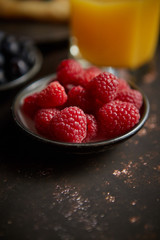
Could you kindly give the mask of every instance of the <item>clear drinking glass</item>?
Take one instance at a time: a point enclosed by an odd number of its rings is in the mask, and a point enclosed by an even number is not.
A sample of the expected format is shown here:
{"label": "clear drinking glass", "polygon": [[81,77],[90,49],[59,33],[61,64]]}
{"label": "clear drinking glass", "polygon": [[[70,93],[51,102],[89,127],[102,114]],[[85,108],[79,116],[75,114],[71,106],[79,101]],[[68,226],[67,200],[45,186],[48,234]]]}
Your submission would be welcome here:
{"label": "clear drinking glass", "polygon": [[70,28],[71,32],[70,45],[70,55],[74,58],[83,62],[102,67],[105,67],[117,69],[123,69],[136,70],[149,62],[153,59],[158,41],[159,29],[159,0],[70,0],[71,11]]}

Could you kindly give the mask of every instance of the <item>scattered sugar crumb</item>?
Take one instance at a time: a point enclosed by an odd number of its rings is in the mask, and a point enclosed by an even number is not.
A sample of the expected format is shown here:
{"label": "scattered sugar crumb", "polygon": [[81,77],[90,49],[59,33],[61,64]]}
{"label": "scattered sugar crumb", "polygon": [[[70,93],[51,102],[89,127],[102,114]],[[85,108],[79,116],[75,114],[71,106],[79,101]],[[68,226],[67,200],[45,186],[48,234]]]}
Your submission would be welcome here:
{"label": "scattered sugar crumb", "polygon": [[137,201],[138,200],[135,200],[131,202],[131,205],[134,206],[136,205]]}
{"label": "scattered sugar crumb", "polygon": [[115,196],[113,196],[109,193],[111,192],[108,192],[106,197],[105,198],[107,202],[114,203],[115,201]]}
{"label": "scattered sugar crumb", "polygon": [[140,219],[140,217],[138,216],[134,216],[129,218],[130,223],[135,223],[139,221]]}
{"label": "scattered sugar crumb", "polygon": [[138,135],[138,136],[142,137],[147,135],[147,130],[144,128],[143,128],[137,133]]}
{"label": "scattered sugar crumb", "polygon": [[119,175],[120,177],[121,171],[117,170],[114,170],[113,175],[118,177]]}
{"label": "scattered sugar crumb", "polygon": [[10,225],[12,224],[12,221],[10,220],[9,219],[7,223]]}
{"label": "scattered sugar crumb", "polygon": [[[55,190],[52,195],[53,195],[53,204],[55,207],[55,205],[63,203],[61,209],[60,207],[59,213],[62,214],[67,221],[72,221],[76,218],[78,222],[82,223],[85,229],[89,232],[93,230],[93,229],[99,231],[100,227],[98,224],[98,220],[97,220],[100,215],[99,213],[99,216],[95,214],[89,214],[88,210],[91,206],[90,200],[89,199],[82,196],[77,188],[73,186],[67,185],[57,185],[56,189]],[[114,201],[115,197],[110,196],[110,201]]]}
{"label": "scattered sugar crumb", "polygon": [[158,166],[153,167],[153,169],[159,172],[160,172],[160,165],[156,165]]}

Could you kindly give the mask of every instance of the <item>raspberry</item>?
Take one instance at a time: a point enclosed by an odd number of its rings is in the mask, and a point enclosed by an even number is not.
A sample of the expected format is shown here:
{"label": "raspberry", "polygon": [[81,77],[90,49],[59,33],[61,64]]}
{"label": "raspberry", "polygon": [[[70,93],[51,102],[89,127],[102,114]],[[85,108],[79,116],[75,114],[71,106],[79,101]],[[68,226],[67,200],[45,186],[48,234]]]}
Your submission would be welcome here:
{"label": "raspberry", "polygon": [[88,89],[91,95],[95,98],[99,100],[100,102],[105,103],[112,101],[115,97],[117,93],[118,89],[119,82],[117,77],[111,73],[105,72],[100,74],[99,75],[91,80],[89,84],[89,88]]}
{"label": "raspberry", "polygon": [[59,113],[52,118],[50,128],[51,134],[53,134],[58,141],[68,142],[77,143],[81,143],[84,139],[86,137],[87,131],[87,122],[85,113],[80,108],[76,107],[68,107],[60,111],[60,113]]}
{"label": "raspberry", "polygon": [[126,80],[125,80],[121,78],[117,79],[119,80],[119,84],[118,91],[120,91],[126,89],[130,89],[130,87]]}
{"label": "raspberry", "polygon": [[98,131],[98,125],[96,120],[94,116],[95,115],[87,114],[86,113],[87,121],[87,135],[85,139],[84,138],[84,142],[89,142],[94,139],[96,138]]}
{"label": "raspberry", "polygon": [[98,68],[93,66],[91,67],[90,67],[86,69],[83,70],[81,74],[79,74],[77,81],[78,85],[80,85],[84,87],[85,88],[87,87],[89,82],[95,77],[101,73],[101,70]]}
{"label": "raspberry", "polygon": [[72,59],[66,59],[62,61],[59,65],[57,69],[57,79],[64,87],[67,84],[74,84],[76,80],[78,74],[80,74],[83,70],[83,69],[80,64],[76,61]]}
{"label": "raspberry", "polygon": [[141,107],[143,102],[143,98],[141,93],[139,91],[131,89],[126,89],[122,90],[118,92],[116,97],[115,100],[119,100],[124,102],[128,102],[134,104],[139,110]]}
{"label": "raspberry", "polygon": [[139,111],[133,104],[125,102],[120,101],[116,100],[118,101],[113,101],[101,107],[98,113],[99,129],[100,127],[101,131],[106,138],[111,138],[119,136],[124,134],[131,130],[139,121],[140,117]]}
{"label": "raspberry", "polygon": [[53,117],[54,116],[60,111],[54,108],[50,108],[52,109],[42,109],[38,110],[36,114],[35,115],[34,122],[35,120],[35,127],[39,133],[47,137],[51,136],[50,135],[49,133],[50,131],[50,122]]}
{"label": "raspberry", "polygon": [[90,103],[87,92],[83,87],[79,86],[76,86],[74,87],[69,91],[68,96],[68,106],[76,106],[80,108],[85,112],[89,112],[90,110]]}
{"label": "raspberry", "polygon": [[39,108],[39,106],[37,104],[37,95],[39,94],[35,93],[34,94],[27,96],[24,100],[22,107],[22,109],[25,113],[26,114],[31,118],[33,119],[34,116],[36,112]]}
{"label": "raspberry", "polygon": [[48,108],[57,107],[63,105],[67,100],[67,95],[64,88],[58,81],[53,81],[55,82],[52,82],[44,89],[38,94],[37,99],[37,103],[40,107],[44,108]]}

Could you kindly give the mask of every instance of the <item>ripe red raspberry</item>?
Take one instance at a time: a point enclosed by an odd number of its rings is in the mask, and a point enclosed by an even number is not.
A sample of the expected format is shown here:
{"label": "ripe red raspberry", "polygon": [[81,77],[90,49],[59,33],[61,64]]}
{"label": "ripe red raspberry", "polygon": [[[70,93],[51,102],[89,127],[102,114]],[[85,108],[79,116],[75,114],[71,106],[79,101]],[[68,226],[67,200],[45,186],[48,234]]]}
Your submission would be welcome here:
{"label": "ripe red raspberry", "polygon": [[31,118],[33,119],[34,116],[36,112],[39,108],[39,106],[37,104],[37,95],[39,94],[35,93],[34,94],[27,96],[24,100],[22,105],[22,109],[25,113],[26,114]]}
{"label": "ripe red raspberry", "polygon": [[37,104],[42,108],[48,108],[57,107],[63,105],[67,100],[67,95],[64,88],[58,81],[53,81],[55,82],[52,82],[38,94],[37,99]]}
{"label": "ripe red raspberry", "polygon": [[115,100],[119,100],[124,102],[128,102],[134,104],[139,110],[141,107],[143,102],[143,98],[141,93],[139,91],[131,89],[126,89],[122,90],[118,92],[116,97]]}
{"label": "ripe red raspberry", "polygon": [[119,80],[119,84],[118,91],[120,91],[126,89],[130,89],[130,87],[127,81],[121,78],[117,79]]}
{"label": "ripe red raspberry", "polygon": [[59,113],[53,117],[51,121],[50,128],[51,134],[53,134],[55,136],[56,140],[64,142],[81,143],[84,139],[86,137],[87,131],[87,122],[85,113],[80,108],[76,107],[68,107],[60,111],[60,113]]}
{"label": "ripe red raspberry", "polygon": [[88,90],[92,96],[100,101],[100,102],[107,103],[113,100],[115,97],[117,93],[118,89],[119,82],[117,77],[114,75],[110,73],[105,72],[98,75],[98,76],[94,78],[90,81]]}
{"label": "ripe red raspberry", "polygon": [[98,133],[98,126],[96,118],[95,119],[94,115],[90,114],[86,114],[87,120],[87,135],[85,139],[84,138],[84,142],[90,142],[90,141],[95,139]]}
{"label": "ripe red raspberry", "polygon": [[54,108],[49,108],[51,109],[42,109],[38,110],[36,114],[35,115],[34,122],[35,120],[35,127],[39,133],[47,137],[50,137],[50,122],[53,117],[54,116],[60,111]]}
{"label": "ripe red raspberry", "polygon": [[79,86],[76,86],[74,87],[69,91],[68,96],[68,106],[76,106],[80,108],[85,112],[89,112],[91,107],[90,99],[89,98],[87,92],[83,87]]}
{"label": "ripe red raspberry", "polygon": [[101,107],[98,113],[99,129],[100,127],[101,131],[106,138],[111,138],[119,136],[124,134],[131,130],[139,121],[140,117],[139,111],[133,104],[125,102],[120,101],[116,100],[118,101],[113,101]]}
{"label": "ripe red raspberry", "polygon": [[91,67],[90,67],[81,72],[77,78],[77,85],[84,86],[82,87],[87,88],[88,84],[91,80],[102,72],[100,69],[94,66],[93,66]]}
{"label": "ripe red raspberry", "polygon": [[76,61],[72,59],[66,59],[62,61],[59,65],[57,69],[57,79],[64,87],[67,84],[74,84],[76,80],[78,74],[80,74],[83,70],[82,66]]}

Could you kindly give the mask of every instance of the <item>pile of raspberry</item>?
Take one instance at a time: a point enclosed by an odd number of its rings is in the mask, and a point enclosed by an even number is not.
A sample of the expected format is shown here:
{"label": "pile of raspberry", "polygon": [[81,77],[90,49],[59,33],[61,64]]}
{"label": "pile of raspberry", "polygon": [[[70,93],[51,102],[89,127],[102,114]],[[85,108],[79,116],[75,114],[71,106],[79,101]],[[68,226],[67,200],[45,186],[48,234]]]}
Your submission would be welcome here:
{"label": "pile of raspberry", "polygon": [[57,141],[75,143],[82,143],[105,140],[111,139],[123,135],[132,129],[140,120],[140,111],[143,101],[142,94],[138,91],[130,88],[129,84],[124,79],[120,79],[111,73],[107,72],[102,72],[99,68],[92,66],[94,67],[83,68],[80,63],[72,59],[66,59],[59,63],[56,73],[56,77],[41,91],[31,94],[24,99],[22,106],[22,111],[30,118],[34,121],[35,128],[39,134],[49,139]]}

